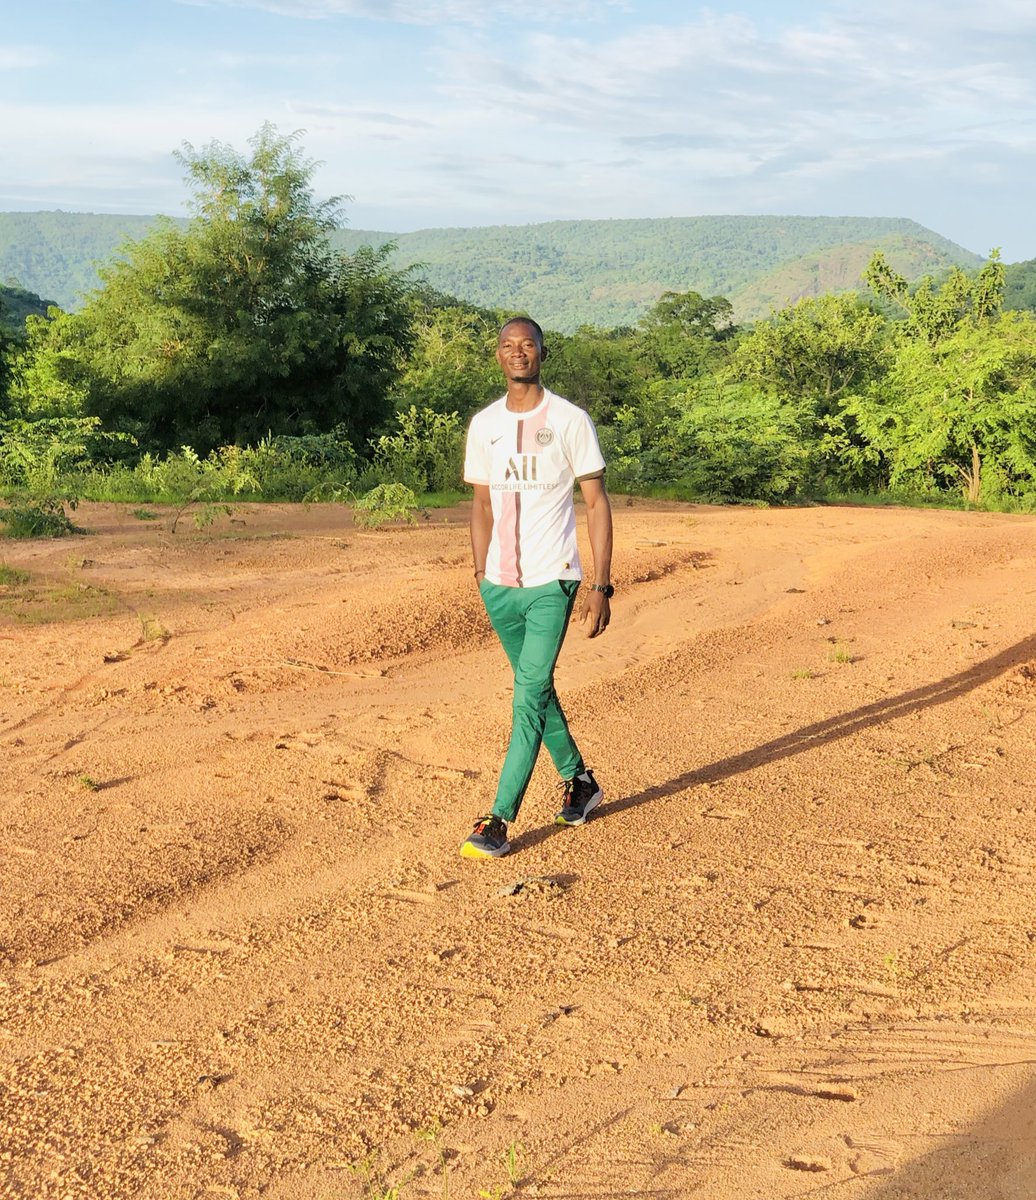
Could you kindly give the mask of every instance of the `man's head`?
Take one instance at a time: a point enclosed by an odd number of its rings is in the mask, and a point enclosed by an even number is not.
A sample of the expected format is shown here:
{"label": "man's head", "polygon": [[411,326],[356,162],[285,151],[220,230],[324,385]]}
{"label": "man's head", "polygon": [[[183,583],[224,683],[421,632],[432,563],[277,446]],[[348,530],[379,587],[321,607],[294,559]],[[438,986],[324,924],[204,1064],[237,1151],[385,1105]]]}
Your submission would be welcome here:
{"label": "man's head", "polygon": [[542,328],[533,319],[525,317],[516,317],[507,321],[500,329],[496,353],[497,361],[509,382],[522,383],[538,383],[541,363],[547,356],[547,349],[544,344]]}

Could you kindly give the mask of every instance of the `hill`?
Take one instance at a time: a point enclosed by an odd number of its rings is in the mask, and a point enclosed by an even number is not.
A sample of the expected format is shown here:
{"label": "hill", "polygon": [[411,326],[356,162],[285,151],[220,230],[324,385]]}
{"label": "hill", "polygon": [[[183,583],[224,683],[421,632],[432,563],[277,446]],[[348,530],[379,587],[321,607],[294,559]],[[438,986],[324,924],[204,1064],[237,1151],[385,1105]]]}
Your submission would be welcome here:
{"label": "hill", "polygon": [[1036,311],[1036,258],[1006,266],[1005,275],[1004,306],[1009,309],[1026,309]]}
{"label": "hill", "polygon": [[479,304],[533,312],[549,327],[570,331],[583,323],[610,326],[634,323],[664,290],[696,291],[704,295],[727,295],[740,321],[766,316],[771,308],[820,291],[858,286],[860,275],[874,251],[881,248],[897,270],[910,279],[944,271],[953,264],[972,269],[983,259],[908,219],[835,217],[707,216],[688,218],[555,222],[540,225],[428,230],[403,234],[341,229],[335,239],[346,250],[393,240],[398,244],[393,260],[399,267],[418,263],[432,287]]}
{"label": "hill", "polygon": [[96,264],[111,261],[126,240],[143,236],[160,219],[153,215],[112,215],[54,211],[0,213],[0,279],[33,291],[42,296],[52,296],[57,304],[66,310],[77,307],[83,296],[98,285]]}
{"label": "hill", "polygon": [[[538,225],[432,229],[403,234],[345,229],[335,233],[335,244],[347,252],[365,244],[397,243],[393,264],[402,267],[417,264],[433,288],[480,305],[535,312],[546,325],[568,331],[584,324],[611,326],[634,323],[665,289],[730,297],[741,321],[765,316],[771,308],[814,292],[857,285],[863,267],[876,249],[882,249],[898,271],[912,279],[956,265],[977,267],[980,257],[910,220],[897,218],[704,216],[687,218],[552,222]],[[98,282],[94,263],[109,261],[126,239],[144,234],[158,218],[53,212],[0,214],[0,275],[72,308]]]}
{"label": "hill", "polygon": [[35,293],[20,287],[0,285],[0,327],[12,333],[20,333],[24,328],[25,320],[28,315],[46,315],[47,310],[53,302],[44,299]]}

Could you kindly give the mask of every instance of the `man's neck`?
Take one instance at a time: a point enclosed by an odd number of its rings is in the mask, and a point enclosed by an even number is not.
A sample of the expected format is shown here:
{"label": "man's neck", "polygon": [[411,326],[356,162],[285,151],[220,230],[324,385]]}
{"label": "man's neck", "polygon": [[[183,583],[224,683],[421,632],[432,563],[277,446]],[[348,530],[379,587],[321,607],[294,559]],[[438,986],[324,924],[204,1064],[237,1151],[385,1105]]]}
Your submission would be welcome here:
{"label": "man's neck", "polygon": [[544,391],[538,379],[534,381],[518,381],[512,380],[508,382],[506,406],[509,411],[520,412],[527,412],[536,408],[543,399]]}

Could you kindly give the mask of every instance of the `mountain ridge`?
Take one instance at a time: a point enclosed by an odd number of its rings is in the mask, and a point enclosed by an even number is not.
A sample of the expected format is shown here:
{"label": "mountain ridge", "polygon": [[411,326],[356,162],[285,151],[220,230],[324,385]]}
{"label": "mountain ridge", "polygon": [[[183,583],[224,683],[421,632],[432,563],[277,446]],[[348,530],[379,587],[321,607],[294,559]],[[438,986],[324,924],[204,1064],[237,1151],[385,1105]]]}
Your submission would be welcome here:
{"label": "mountain ridge", "polygon": [[[480,306],[534,312],[543,324],[565,332],[587,323],[606,327],[634,323],[664,290],[728,296],[740,321],[755,320],[803,295],[860,285],[859,276],[874,251],[881,249],[895,268],[910,279],[943,272],[955,264],[970,269],[982,263],[982,257],[908,218],[711,215],[702,217],[626,218],[469,227],[438,227],[402,233],[344,228],[332,232],[332,245],[347,253],[362,246],[392,243],[391,265],[402,268],[420,264],[420,274],[435,289]],[[147,232],[160,217],[60,213],[0,213],[0,280],[12,280],[69,308],[98,282],[93,262],[111,260],[124,240]]]}

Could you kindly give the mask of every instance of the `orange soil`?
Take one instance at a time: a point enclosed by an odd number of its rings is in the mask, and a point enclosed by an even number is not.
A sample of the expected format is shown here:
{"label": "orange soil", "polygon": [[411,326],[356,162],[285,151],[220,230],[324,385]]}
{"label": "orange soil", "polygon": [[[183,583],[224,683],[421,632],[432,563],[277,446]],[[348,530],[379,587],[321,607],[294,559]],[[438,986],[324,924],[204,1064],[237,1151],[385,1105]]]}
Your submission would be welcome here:
{"label": "orange soil", "polygon": [[362,533],[337,508],[250,507],[216,530],[176,534],[111,505],[79,511],[90,537],[0,546],[0,559],[31,577],[0,589],[0,1196],[303,1199],[399,1196],[681,1197],[1030,1198],[1036,1195],[1036,520],[1022,517],[867,509],[741,510],[618,502],[613,628],[591,642],[575,623],[559,664],[558,689],[607,802],[582,830],[553,827],[557,798],[548,762],[539,765],[505,860],[461,861],[456,848],[491,797],[509,726],[509,678],[471,579],[465,511],[436,513],[416,528]]}

